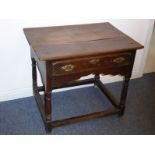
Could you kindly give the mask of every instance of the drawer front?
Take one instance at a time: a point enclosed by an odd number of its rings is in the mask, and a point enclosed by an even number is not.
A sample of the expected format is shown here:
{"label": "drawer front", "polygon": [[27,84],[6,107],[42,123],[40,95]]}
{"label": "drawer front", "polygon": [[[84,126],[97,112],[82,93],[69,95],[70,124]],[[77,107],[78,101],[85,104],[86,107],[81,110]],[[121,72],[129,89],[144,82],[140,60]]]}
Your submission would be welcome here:
{"label": "drawer front", "polygon": [[112,67],[120,67],[132,64],[132,57],[130,53],[126,53],[128,54],[110,55],[97,57],[93,57],[85,58],[75,59],[60,61],[54,62],[52,65],[53,71],[53,75],[62,75],[74,73],[89,71],[93,71],[98,70],[103,68]]}

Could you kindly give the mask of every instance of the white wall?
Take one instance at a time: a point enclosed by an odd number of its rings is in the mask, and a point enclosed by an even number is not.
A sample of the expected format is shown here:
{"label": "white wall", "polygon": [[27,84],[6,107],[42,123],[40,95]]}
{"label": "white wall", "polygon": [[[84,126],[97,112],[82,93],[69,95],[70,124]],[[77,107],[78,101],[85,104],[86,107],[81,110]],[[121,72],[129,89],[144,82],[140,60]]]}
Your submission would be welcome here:
{"label": "white wall", "polygon": [[[80,20],[80,17],[75,19],[66,19],[59,20],[55,19],[47,20],[13,20],[9,19],[5,20],[0,19],[0,101],[1,101],[25,97],[32,95],[31,82],[32,84],[31,77],[31,65],[29,47],[22,30],[25,27],[45,26],[73,24],[87,23],[98,22],[110,21],[114,25],[127,34],[145,46],[147,44],[147,40],[150,33],[149,28],[152,20],[98,20],[100,19],[92,20]],[[144,50],[140,50],[137,54],[136,60],[133,72],[133,77],[141,77],[143,69],[142,67],[142,62],[144,58]],[[103,80],[105,82],[109,82],[118,80],[121,78],[115,77],[114,79],[110,79],[106,76]]]}
{"label": "white wall", "polygon": [[155,72],[155,26],[153,32],[151,39],[150,47],[148,53],[147,59],[146,60],[146,64],[144,70],[145,73]]}

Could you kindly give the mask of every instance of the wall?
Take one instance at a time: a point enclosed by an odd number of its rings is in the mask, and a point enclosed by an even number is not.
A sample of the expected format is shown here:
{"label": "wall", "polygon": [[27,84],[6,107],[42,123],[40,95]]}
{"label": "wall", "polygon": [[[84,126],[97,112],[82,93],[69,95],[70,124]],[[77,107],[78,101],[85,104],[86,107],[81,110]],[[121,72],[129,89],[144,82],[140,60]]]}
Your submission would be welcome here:
{"label": "wall", "polygon": [[155,26],[153,32],[151,39],[151,42],[148,54],[146,61],[146,63],[144,71],[146,73],[155,72]]}
{"label": "wall", "polygon": [[[124,32],[138,41],[145,46],[149,33],[148,29],[150,25],[151,20],[97,20],[99,19],[93,20],[87,20],[83,21],[78,18],[73,20],[68,19],[58,20],[54,19],[48,20],[13,20],[9,19],[5,20],[0,20],[0,77],[0,101],[1,101],[25,97],[32,95],[31,82],[32,84],[31,77],[31,64],[28,44],[24,36],[22,29],[26,27],[44,26],[74,24],[84,23],[101,22],[108,21]],[[142,71],[141,64],[143,60],[144,54],[144,50],[140,50],[137,54],[133,72],[133,77],[139,77],[142,75]],[[107,77],[102,78],[104,82],[109,82],[116,81],[122,79],[117,76],[112,79]]]}

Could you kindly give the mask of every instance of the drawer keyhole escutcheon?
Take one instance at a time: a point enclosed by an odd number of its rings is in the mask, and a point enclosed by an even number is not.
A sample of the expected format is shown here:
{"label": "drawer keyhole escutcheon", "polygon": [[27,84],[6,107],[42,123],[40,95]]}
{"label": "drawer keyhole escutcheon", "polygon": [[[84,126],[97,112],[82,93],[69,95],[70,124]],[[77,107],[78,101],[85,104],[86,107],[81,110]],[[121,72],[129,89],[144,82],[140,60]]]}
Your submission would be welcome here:
{"label": "drawer keyhole escutcheon", "polygon": [[75,67],[74,65],[70,64],[66,65],[65,65],[61,67],[62,70],[66,72],[68,72],[72,71]]}
{"label": "drawer keyhole escutcheon", "polygon": [[98,59],[93,59],[88,62],[93,65],[94,65],[98,63],[99,63],[100,60]]}
{"label": "drawer keyhole escutcheon", "polygon": [[114,63],[119,64],[123,63],[125,60],[125,58],[123,57],[117,57],[119,58],[115,58],[113,61]]}

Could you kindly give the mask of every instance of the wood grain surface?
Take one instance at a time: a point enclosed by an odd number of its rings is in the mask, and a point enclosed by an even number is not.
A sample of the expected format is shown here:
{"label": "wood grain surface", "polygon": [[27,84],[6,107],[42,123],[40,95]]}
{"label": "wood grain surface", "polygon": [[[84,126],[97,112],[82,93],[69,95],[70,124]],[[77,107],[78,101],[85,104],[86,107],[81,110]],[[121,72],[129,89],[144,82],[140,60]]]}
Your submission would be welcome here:
{"label": "wood grain surface", "polygon": [[28,28],[24,29],[24,32],[28,41],[30,45],[34,50],[39,60],[60,60],[68,58],[72,58],[83,57],[99,55],[105,53],[121,51],[125,52],[126,51],[130,50],[134,50],[143,48],[143,46],[137,42],[132,39],[128,36],[117,29],[109,23],[98,23],[94,24],[79,25],[63,26],[48,27],[32,28]]}

